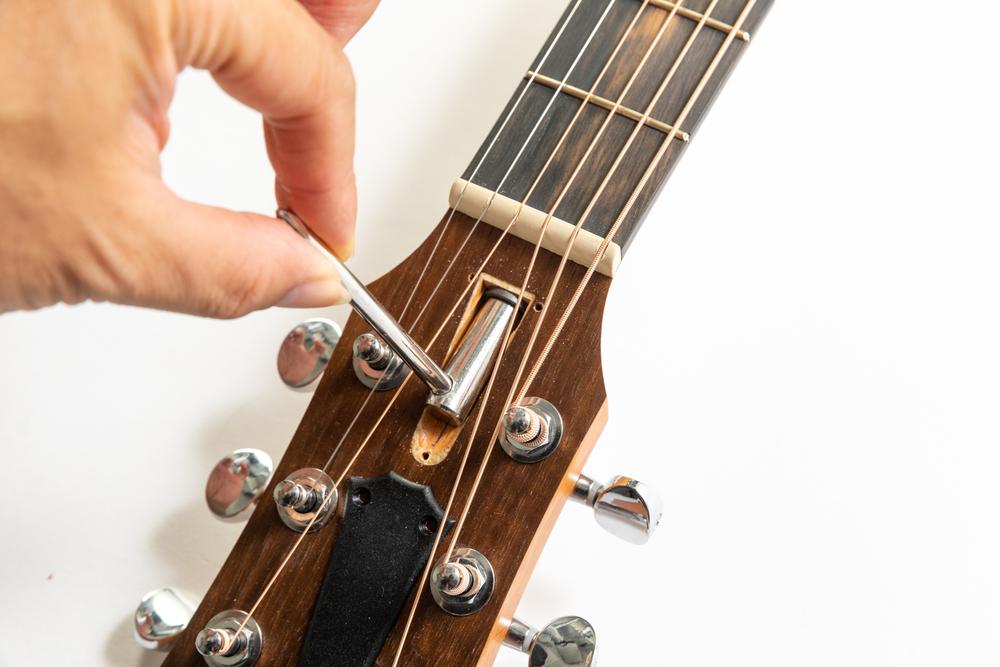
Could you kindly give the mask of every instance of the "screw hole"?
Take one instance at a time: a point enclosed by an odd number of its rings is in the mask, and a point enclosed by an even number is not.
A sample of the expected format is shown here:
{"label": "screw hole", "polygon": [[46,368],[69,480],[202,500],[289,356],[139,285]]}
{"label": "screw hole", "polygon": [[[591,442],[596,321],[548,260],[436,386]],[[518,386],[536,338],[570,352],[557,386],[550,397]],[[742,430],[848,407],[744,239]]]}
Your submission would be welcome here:
{"label": "screw hole", "polygon": [[368,505],[371,501],[371,493],[369,489],[364,487],[361,487],[354,491],[352,498],[355,505],[360,506]]}
{"label": "screw hole", "polygon": [[542,311],[544,306],[542,302],[538,301],[536,301],[533,306],[533,310],[536,312],[540,312]]}
{"label": "screw hole", "polygon": [[420,531],[424,536],[433,534],[437,528],[438,524],[437,520],[431,516],[425,516],[421,521],[419,528]]}
{"label": "screw hole", "polygon": [[430,453],[428,452],[423,452],[422,455],[423,460],[429,460],[430,456]]}
{"label": "screw hole", "polygon": [[468,280],[469,282],[473,282],[475,280],[476,276],[476,274],[474,273],[470,273],[468,276]]}

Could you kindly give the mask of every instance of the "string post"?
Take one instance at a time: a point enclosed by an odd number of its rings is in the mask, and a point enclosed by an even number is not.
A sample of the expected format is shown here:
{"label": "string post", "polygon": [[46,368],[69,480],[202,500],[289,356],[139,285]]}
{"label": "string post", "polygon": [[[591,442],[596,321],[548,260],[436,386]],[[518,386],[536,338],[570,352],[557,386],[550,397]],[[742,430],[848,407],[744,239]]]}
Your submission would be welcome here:
{"label": "string post", "polygon": [[354,348],[359,357],[365,361],[373,368],[379,370],[383,370],[387,367],[393,356],[392,352],[388,348],[383,341],[374,334],[370,333],[364,333],[355,340]]}
{"label": "string post", "polygon": [[372,332],[367,332],[357,337],[354,342],[352,348],[353,355],[352,364],[356,376],[362,384],[370,389],[381,391],[386,391],[396,388],[402,383],[409,373],[410,369],[380,335]]}
{"label": "string post", "polygon": [[274,493],[275,500],[279,506],[292,509],[301,513],[307,513],[316,509],[323,500],[322,494],[318,493],[315,489],[307,489],[302,485],[286,478],[276,486]]}
{"label": "string post", "polygon": [[510,406],[504,414],[502,431],[499,435],[499,442],[504,451],[515,460],[524,463],[532,463],[540,461],[552,454],[558,446],[562,436],[563,426],[561,415],[552,403],[538,397],[529,397]]}
{"label": "string post", "polygon": [[215,615],[197,635],[194,642],[196,650],[210,667],[250,667],[256,663],[260,656],[263,643],[263,635],[260,627],[256,620],[245,612],[238,610],[227,610]]}
{"label": "string post", "polygon": [[273,494],[279,516],[286,526],[297,532],[312,532],[320,529],[332,518],[338,503],[338,492],[335,483],[328,474],[318,468],[304,468],[294,472],[275,486]]}
{"label": "string post", "polygon": [[464,547],[455,549],[436,564],[430,575],[429,587],[435,602],[447,613],[457,616],[466,616],[479,611],[489,600],[492,595],[495,583],[495,575],[492,565],[484,555],[474,549]]}

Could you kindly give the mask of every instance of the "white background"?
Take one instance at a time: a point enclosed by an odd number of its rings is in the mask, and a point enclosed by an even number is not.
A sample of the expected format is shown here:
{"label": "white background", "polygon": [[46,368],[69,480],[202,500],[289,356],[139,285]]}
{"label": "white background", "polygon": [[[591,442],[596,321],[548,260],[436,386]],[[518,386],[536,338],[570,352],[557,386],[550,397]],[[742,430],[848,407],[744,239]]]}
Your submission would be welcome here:
{"label": "white background", "polygon": [[[583,614],[599,628],[603,666],[997,665],[1000,642],[1000,436],[999,262],[996,4],[897,1],[857,4],[779,1],[652,212],[613,286],[605,324],[603,355],[611,404],[611,422],[589,465],[590,475],[633,474],[659,489],[668,509],[659,533],[647,548],[630,548],[599,531],[583,507],[567,507],[521,605],[520,616],[537,624],[566,613]],[[204,592],[241,528],[217,523],[202,506],[203,481],[212,463],[233,447],[256,446],[280,456],[309,399],[283,390],[274,373],[275,344],[305,313],[276,309],[227,323],[106,305],[84,305],[0,316],[0,480],[0,665],[155,665],[159,660],[132,646],[128,617],[143,591],[168,583]],[[372,280],[404,257],[440,219],[451,180],[462,171],[565,5],[564,1],[388,2],[350,48],[359,84],[360,222],[355,271]],[[193,199],[263,212],[274,209],[257,116],[226,99],[205,75],[186,73],[178,89],[163,174],[174,188]],[[524,665],[524,658],[505,650],[498,665]]]}

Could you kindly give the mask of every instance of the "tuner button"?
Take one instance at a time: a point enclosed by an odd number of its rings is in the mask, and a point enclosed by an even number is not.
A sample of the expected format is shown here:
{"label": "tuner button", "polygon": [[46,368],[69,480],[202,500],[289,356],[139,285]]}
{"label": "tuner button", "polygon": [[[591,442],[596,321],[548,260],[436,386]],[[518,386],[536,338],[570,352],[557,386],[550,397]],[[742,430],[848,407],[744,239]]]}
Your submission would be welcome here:
{"label": "tuner button", "polygon": [[325,370],[341,335],[341,330],[338,324],[330,320],[322,318],[304,320],[287,334],[280,346],[277,358],[277,365],[279,376],[288,387],[303,391],[312,390]]}
{"label": "tuner button", "polygon": [[231,522],[246,520],[269,483],[273,470],[272,460],[265,452],[255,449],[239,449],[219,461],[212,470],[207,480],[205,493],[208,506],[212,513],[224,521]]}
{"label": "tuner button", "polygon": [[601,484],[584,475],[580,475],[575,485],[572,498],[593,508],[596,521],[605,530],[629,543],[640,545],[645,544],[656,530],[662,517],[663,505],[662,501],[652,489],[635,479],[624,476],[617,476],[606,484]]}
{"label": "tuner button", "polygon": [[595,629],[589,622],[579,616],[564,616],[553,621],[540,630],[535,629],[515,618],[511,620],[504,643],[528,655],[528,667],[590,667],[595,664],[597,651],[597,641]]}
{"label": "tuner button", "polygon": [[135,641],[144,648],[152,650],[165,651],[169,650],[176,639],[187,626],[195,610],[195,606],[185,595],[170,587],[164,587],[152,591],[145,595],[135,612],[133,628]]}

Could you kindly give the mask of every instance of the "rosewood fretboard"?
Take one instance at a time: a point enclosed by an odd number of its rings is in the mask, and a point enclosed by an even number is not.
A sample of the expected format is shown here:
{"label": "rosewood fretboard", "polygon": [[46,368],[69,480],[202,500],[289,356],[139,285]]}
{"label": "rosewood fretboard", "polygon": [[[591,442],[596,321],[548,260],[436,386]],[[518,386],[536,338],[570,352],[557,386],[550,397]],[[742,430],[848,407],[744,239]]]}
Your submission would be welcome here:
{"label": "rosewood fretboard", "polygon": [[[519,202],[524,198],[582,104],[586,106],[525,204],[547,214],[635,71],[639,73],[554,215],[575,225],[675,62],[677,69],[582,228],[603,238],[621,211],[731,32],[736,34],[695,102],[613,240],[625,250],[652,203],[773,1],[757,0],[738,31],[732,29],[747,5],[746,0],[692,0],[676,4],[662,0],[609,0],[584,0],[574,13],[570,6],[528,70],[490,135],[491,140],[527,86],[528,90],[473,178],[473,171],[487,149],[489,139],[479,150],[462,178],[494,191],[530,134],[529,144],[498,192]],[[669,16],[669,24],[642,69],[638,64]],[[624,43],[599,82],[597,78],[624,35]],[[546,115],[541,115],[561,82],[565,83]],[[683,50],[707,12],[708,17],[682,57]],[[605,11],[609,11],[588,45],[584,46]],[[541,116],[542,122],[532,136],[531,131]],[[568,77],[573,61],[583,53]]]}

